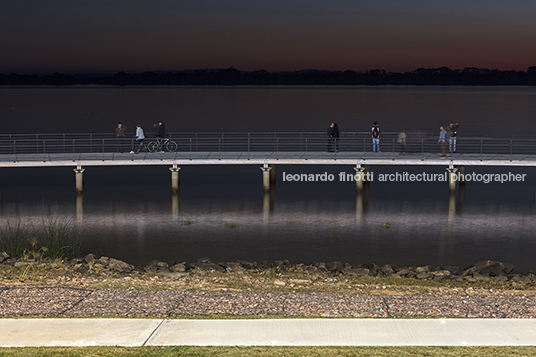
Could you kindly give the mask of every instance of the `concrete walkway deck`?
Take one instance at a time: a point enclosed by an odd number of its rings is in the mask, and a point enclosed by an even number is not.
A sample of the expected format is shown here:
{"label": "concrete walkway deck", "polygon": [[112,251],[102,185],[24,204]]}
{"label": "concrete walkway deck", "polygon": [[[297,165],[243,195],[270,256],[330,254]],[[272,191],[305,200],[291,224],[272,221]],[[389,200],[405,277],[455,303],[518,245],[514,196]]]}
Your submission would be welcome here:
{"label": "concrete walkway deck", "polygon": [[45,346],[155,346],[187,345],[198,346],[229,346],[233,345],[254,346],[536,346],[536,319],[282,319],[234,320],[180,320],[158,319],[0,319],[0,347]]}

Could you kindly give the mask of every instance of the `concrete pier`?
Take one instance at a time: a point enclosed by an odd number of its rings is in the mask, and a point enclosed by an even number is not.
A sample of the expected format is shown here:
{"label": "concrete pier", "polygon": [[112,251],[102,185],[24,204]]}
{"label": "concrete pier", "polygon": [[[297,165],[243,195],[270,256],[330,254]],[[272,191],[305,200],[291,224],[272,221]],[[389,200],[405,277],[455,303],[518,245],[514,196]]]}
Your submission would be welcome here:
{"label": "concrete pier", "polygon": [[271,185],[271,175],[270,173],[272,169],[272,167],[271,167],[266,164],[262,167],[261,168],[263,175],[263,190],[266,191],[270,191]]}
{"label": "concrete pier", "polygon": [[177,193],[179,192],[180,178],[180,173],[179,173],[181,168],[174,164],[173,167],[169,168],[171,172],[171,189],[173,193]]}
{"label": "concrete pier", "polygon": [[358,164],[354,169],[356,172],[356,191],[359,193],[363,191],[365,175],[365,171],[366,169],[365,167]]}
{"label": "concrete pier", "polygon": [[270,174],[270,183],[273,187],[276,183],[276,165],[274,164],[269,164],[270,169],[271,167]]}
{"label": "concrete pier", "polygon": [[457,175],[456,174],[458,170],[459,169],[451,165],[448,169],[447,167],[448,174],[449,188],[449,192],[455,192],[456,190]]}
{"label": "concrete pier", "polygon": [[73,170],[75,173],[75,181],[76,193],[78,194],[82,194],[84,190],[83,171],[84,173],[85,169],[82,169],[81,166],[77,166],[77,168]]}

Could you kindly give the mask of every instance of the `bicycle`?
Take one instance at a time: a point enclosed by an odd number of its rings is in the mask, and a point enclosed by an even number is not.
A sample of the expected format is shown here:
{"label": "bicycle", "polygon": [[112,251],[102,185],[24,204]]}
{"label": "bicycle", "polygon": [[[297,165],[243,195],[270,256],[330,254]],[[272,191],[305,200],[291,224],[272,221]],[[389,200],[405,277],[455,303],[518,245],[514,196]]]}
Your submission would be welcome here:
{"label": "bicycle", "polygon": [[175,152],[178,150],[178,146],[176,142],[173,141],[168,138],[161,140],[163,139],[156,138],[158,139],[147,144],[148,150],[149,152],[153,153],[165,151],[168,152]]}

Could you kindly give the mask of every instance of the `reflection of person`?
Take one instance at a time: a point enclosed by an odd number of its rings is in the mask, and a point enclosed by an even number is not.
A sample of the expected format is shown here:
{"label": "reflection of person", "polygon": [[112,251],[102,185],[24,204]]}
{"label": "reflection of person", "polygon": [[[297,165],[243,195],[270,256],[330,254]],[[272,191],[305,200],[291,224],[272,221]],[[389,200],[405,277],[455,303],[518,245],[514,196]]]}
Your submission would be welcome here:
{"label": "reflection of person", "polygon": [[447,132],[442,125],[439,127],[440,131],[438,143],[439,144],[441,145],[442,157],[446,157],[447,139]]}
{"label": "reflection of person", "polygon": [[378,122],[374,122],[371,131],[372,140],[373,144],[373,152],[381,152],[380,149],[379,142],[380,144],[380,137],[381,131],[378,125]]}
{"label": "reflection of person", "polygon": [[337,124],[332,122],[328,128],[327,132],[328,144],[328,151],[331,152],[335,149],[335,153],[339,151],[339,143],[338,143],[340,135],[339,129]]}
{"label": "reflection of person", "polygon": [[116,138],[118,139],[118,148],[121,153],[123,153],[123,147],[124,141],[126,137],[126,127],[120,122],[119,121],[115,130],[116,134]]}
{"label": "reflection of person", "polygon": [[401,152],[406,152],[406,141],[407,135],[405,131],[401,131],[398,135],[397,140],[398,144],[400,144],[401,148],[400,147]]}
{"label": "reflection of person", "polygon": [[458,132],[459,124],[457,123],[453,124],[451,121],[448,128],[449,132],[449,153],[456,153],[456,137]]}

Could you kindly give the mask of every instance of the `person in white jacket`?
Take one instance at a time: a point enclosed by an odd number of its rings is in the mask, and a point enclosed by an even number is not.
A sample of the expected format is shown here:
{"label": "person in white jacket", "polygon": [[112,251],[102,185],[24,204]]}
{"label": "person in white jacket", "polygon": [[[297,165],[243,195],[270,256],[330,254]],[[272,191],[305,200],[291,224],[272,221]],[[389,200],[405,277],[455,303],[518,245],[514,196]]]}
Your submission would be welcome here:
{"label": "person in white jacket", "polygon": [[[136,152],[139,152],[139,150],[141,147],[145,138],[143,129],[142,129],[140,125],[137,125],[136,128],[136,134],[135,136],[137,144],[137,148]],[[134,151],[131,151],[131,153],[134,153]]]}

